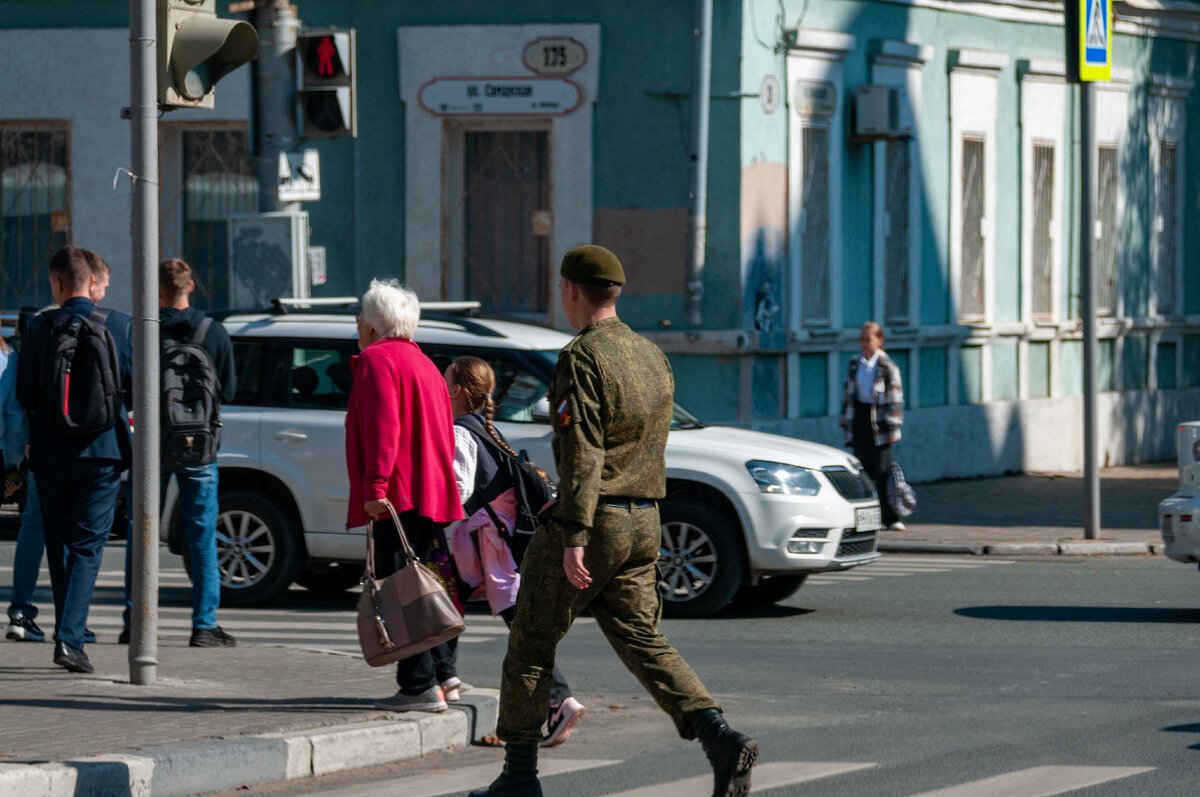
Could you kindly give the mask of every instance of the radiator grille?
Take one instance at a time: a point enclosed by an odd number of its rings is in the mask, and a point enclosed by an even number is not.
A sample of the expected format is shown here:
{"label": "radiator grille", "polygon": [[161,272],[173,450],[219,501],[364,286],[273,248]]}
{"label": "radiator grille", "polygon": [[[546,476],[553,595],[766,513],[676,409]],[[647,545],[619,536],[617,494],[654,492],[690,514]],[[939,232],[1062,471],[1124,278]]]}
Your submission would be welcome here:
{"label": "radiator grille", "polygon": [[876,543],[876,532],[857,532],[848,528],[843,534],[842,539],[837,550],[836,558],[840,559],[864,555],[874,552]]}
{"label": "radiator grille", "polygon": [[864,471],[854,472],[842,467],[823,468],[823,472],[840,495],[848,501],[861,501],[872,500],[876,498],[873,483]]}

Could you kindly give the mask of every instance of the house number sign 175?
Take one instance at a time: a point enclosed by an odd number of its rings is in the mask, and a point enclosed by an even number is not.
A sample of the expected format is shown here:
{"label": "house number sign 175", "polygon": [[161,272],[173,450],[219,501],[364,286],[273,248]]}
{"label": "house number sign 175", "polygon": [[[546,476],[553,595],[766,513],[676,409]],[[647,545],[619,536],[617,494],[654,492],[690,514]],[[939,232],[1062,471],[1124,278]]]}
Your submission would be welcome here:
{"label": "house number sign 175", "polygon": [[570,37],[542,37],[526,44],[522,57],[523,64],[531,71],[540,75],[565,75],[575,72],[587,62],[587,51],[583,44]]}

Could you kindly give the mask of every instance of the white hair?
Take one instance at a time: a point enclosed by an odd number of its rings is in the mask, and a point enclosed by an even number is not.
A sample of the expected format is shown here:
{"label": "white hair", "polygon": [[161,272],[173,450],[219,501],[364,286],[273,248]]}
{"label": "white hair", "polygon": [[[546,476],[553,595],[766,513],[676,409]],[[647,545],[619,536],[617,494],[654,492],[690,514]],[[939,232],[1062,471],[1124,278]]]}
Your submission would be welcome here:
{"label": "white hair", "polygon": [[401,286],[397,280],[372,280],[367,291],[362,298],[362,320],[382,338],[401,338],[411,340],[415,333],[420,314],[419,300],[415,293]]}

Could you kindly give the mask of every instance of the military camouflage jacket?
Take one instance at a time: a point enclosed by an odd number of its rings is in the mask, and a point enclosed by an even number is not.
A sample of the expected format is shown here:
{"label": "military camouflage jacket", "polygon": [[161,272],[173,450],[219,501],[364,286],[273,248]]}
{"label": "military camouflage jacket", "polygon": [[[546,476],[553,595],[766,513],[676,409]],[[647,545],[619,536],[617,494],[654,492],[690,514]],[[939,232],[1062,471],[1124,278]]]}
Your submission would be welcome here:
{"label": "military camouflage jacket", "polygon": [[560,353],[549,394],[555,461],[559,476],[558,497],[549,519],[550,528],[561,531],[565,546],[586,546],[600,496],[652,499],[664,498],[666,485],[664,451],[673,411],[673,379],[669,363],[661,350],[614,317],[587,325]]}

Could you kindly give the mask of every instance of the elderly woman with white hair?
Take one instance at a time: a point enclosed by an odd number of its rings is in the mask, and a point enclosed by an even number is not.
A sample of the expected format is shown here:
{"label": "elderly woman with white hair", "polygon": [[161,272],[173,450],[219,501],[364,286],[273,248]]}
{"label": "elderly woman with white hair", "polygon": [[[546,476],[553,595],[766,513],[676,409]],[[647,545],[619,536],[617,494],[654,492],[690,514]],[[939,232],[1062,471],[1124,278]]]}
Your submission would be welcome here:
{"label": "elderly woman with white hair", "polygon": [[[376,573],[380,578],[395,572],[402,561],[398,536],[386,504],[395,507],[409,540],[419,557],[426,560],[437,544],[444,548],[444,526],[463,517],[453,471],[454,443],[452,406],[440,371],[412,340],[420,316],[417,296],[394,281],[373,281],[362,299],[362,310],[357,320],[360,353],[350,360],[353,379],[346,422],[346,453],[350,490],[347,528],[361,526],[374,519]],[[398,711],[445,711],[445,695],[455,698],[461,684],[455,672],[456,639],[397,663],[398,694],[376,703],[376,707]]]}

